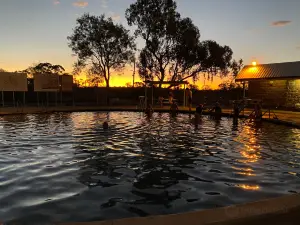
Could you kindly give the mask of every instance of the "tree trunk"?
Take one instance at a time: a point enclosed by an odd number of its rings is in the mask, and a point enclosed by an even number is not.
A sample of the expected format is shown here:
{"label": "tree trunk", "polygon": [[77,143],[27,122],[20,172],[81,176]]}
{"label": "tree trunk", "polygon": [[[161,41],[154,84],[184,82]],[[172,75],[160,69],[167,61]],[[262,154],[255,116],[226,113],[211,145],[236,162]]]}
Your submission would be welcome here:
{"label": "tree trunk", "polygon": [[110,104],[110,98],[109,94],[110,86],[110,72],[108,68],[107,73],[107,77],[105,78],[106,84],[106,90],[107,96],[107,100],[106,103],[107,101],[107,106],[111,105]]}

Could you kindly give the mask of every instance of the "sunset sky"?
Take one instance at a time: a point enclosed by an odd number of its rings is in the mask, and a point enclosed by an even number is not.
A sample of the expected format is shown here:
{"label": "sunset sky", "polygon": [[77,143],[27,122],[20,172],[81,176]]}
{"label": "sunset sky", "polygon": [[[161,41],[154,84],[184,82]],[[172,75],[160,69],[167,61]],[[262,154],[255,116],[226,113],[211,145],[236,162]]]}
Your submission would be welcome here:
{"label": "sunset sky", "polygon": [[[199,28],[202,40],[213,39],[223,45],[229,45],[233,50],[235,59],[242,58],[247,65],[254,59],[259,63],[265,63],[289,61],[300,61],[300,0],[177,0],[178,10],[184,17],[190,17]],[[0,68],[10,71],[25,69],[34,63],[47,62],[64,66],[68,72],[72,72],[72,65],[75,60],[67,44],[67,37],[71,34],[76,22],[76,18],[86,12],[96,15],[104,13],[108,16],[112,16],[114,20],[129,28],[124,17],[125,10],[135,0],[88,0],[84,1],[68,0],[0,0]],[[111,84],[119,86],[132,81],[130,68],[122,76],[114,75]],[[215,88],[220,81],[216,79],[213,84],[207,83]],[[196,85],[203,86],[203,79]],[[141,48],[141,42],[137,45]]]}

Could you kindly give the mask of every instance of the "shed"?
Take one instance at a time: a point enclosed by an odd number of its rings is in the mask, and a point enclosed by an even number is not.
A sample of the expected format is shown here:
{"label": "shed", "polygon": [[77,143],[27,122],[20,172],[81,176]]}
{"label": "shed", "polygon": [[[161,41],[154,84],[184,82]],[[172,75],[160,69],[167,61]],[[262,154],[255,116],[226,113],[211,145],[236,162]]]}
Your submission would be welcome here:
{"label": "shed", "polygon": [[295,62],[288,62],[267,64],[253,65],[246,65],[239,73],[236,78],[236,82],[243,82],[243,84],[248,83],[248,98],[259,99],[263,100],[264,104],[271,106],[275,106],[291,108],[297,107],[297,104],[300,105],[300,60]]}

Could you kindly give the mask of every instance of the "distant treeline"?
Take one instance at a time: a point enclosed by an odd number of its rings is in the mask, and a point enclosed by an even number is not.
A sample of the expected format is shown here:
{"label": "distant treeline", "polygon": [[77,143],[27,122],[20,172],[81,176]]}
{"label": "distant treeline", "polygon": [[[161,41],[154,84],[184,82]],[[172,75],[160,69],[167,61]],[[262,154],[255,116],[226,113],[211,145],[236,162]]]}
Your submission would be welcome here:
{"label": "distant treeline", "polygon": [[[13,106],[15,101],[15,106],[21,106],[25,105],[32,106],[41,105],[39,106],[70,105],[107,105],[107,99],[109,99],[109,105],[138,105],[139,101],[139,96],[145,96],[145,88],[141,87],[137,88],[116,87],[112,87],[108,89],[104,87],[73,87],[73,92],[34,92],[31,80],[29,80],[29,87],[28,92],[23,93],[19,92],[11,93],[13,92],[5,92],[3,98],[5,106]],[[243,90],[239,89],[235,89],[231,90],[193,90],[193,105],[200,104],[213,104],[217,101],[225,106],[230,104],[230,100],[241,99],[243,95]],[[169,89],[154,88],[153,90],[154,104],[157,104],[158,98],[160,96],[168,98]],[[177,99],[179,104],[183,105],[184,94],[184,90],[175,90],[173,91],[175,99]],[[148,100],[152,103],[152,89],[148,88],[147,92]]]}

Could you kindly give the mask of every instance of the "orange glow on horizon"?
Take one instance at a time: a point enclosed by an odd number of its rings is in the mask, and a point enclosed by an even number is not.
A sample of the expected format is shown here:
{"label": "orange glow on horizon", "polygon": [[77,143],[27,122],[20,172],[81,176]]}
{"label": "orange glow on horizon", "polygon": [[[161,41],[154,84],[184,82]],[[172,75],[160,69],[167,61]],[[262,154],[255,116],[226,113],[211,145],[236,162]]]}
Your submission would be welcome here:
{"label": "orange glow on horizon", "polygon": [[256,60],[255,62],[254,60],[252,63],[253,66],[256,66],[257,64]]}

